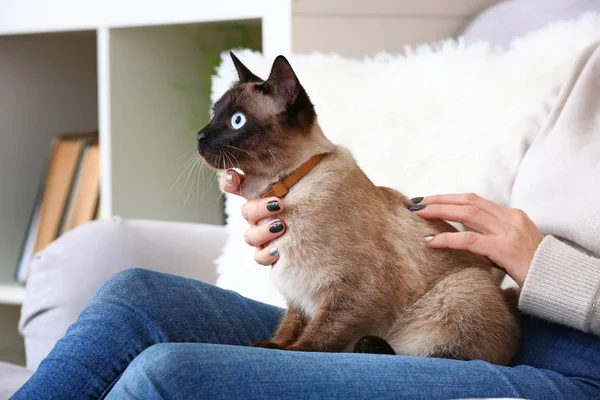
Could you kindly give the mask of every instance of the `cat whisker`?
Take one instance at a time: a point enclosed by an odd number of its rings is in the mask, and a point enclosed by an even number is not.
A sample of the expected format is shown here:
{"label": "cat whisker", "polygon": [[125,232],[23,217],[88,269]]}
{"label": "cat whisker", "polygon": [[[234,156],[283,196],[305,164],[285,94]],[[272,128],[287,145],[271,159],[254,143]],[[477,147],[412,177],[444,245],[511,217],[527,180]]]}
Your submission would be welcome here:
{"label": "cat whisker", "polygon": [[225,150],[223,150],[221,154],[222,154],[222,163],[223,165],[222,170],[226,170],[227,168],[227,164],[229,161],[229,159]]}
{"label": "cat whisker", "polygon": [[[229,161],[231,164],[233,168],[241,169],[239,163],[239,162],[235,156],[230,152],[229,151],[225,151],[225,152],[228,156]],[[233,157],[233,161],[232,159]],[[236,165],[237,163],[237,167]]]}
{"label": "cat whisker", "polygon": [[199,163],[199,167],[197,170],[197,185],[196,196],[197,204],[199,204],[199,198],[200,180],[200,174],[203,174],[203,170],[202,172],[203,167],[202,158],[201,161]]}
{"label": "cat whisker", "polygon": [[186,166],[186,164],[191,163],[194,159],[195,157],[194,156],[190,156],[178,169],[177,167],[177,171],[178,171]]}
{"label": "cat whisker", "polygon": [[192,150],[189,150],[184,153],[180,156],[179,155],[179,159],[183,158],[188,155],[192,152],[196,152],[198,150],[194,149],[190,149]]}
{"label": "cat whisker", "polygon": [[190,168],[184,184],[184,190],[186,187],[188,182],[191,175],[193,171],[195,166],[196,166],[198,162],[198,158],[195,158],[193,163],[192,164],[191,168]]}
{"label": "cat whisker", "polygon": [[222,197],[224,197],[225,193],[222,191],[221,191],[215,202],[215,206],[217,204]]}
{"label": "cat whisker", "polygon": [[177,169],[177,171],[181,169],[183,169],[182,170],[175,181],[170,187],[168,190],[169,193],[173,188],[180,180],[183,175],[189,170],[187,169],[192,167],[196,158],[197,157],[193,156],[186,161],[185,161],[183,165]]}
{"label": "cat whisker", "polygon": [[198,186],[200,186],[200,175],[202,175],[202,195],[199,202],[203,202],[204,200],[205,195],[206,191],[206,187],[205,178],[207,166],[206,162],[204,158],[200,157],[200,164],[198,178]]}
{"label": "cat whisker", "polygon": [[[192,191],[194,183],[194,179],[192,179],[189,191],[185,201],[182,208],[184,208],[186,205],[188,201]],[[199,161],[200,160],[196,159],[194,164],[190,171],[190,174],[188,174],[188,180],[190,175],[193,171],[196,171],[198,166],[199,166]],[[186,185],[187,183],[187,178],[186,180]],[[185,189],[185,184],[184,187]]]}
{"label": "cat whisker", "polygon": [[234,146],[229,145],[225,145],[223,146],[228,147],[234,150],[242,151],[243,152],[247,154],[252,158],[256,160],[260,159],[255,155],[245,150]]}
{"label": "cat whisker", "polygon": [[228,164],[231,164],[233,166],[229,157],[227,153],[228,152],[224,152],[224,170],[228,168]]}
{"label": "cat whisker", "polygon": [[[217,180],[219,179],[218,172],[215,168],[209,167],[209,169],[213,175],[213,180],[212,178],[209,187],[205,190],[209,191]],[[218,166],[218,161],[217,164]]]}
{"label": "cat whisker", "polygon": [[227,166],[226,164],[230,164],[232,168],[233,166],[233,164],[229,155],[227,152],[224,152],[224,157],[226,160],[225,165],[225,169]]}
{"label": "cat whisker", "polygon": [[[222,196],[224,196],[224,192],[221,190],[220,189],[220,193],[215,202],[215,205],[219,202]],[[226,157],[228,157],[226,152],[223,152],[222,154],[223,156],[223,160]],[[226,165],[224,160],[223,162],[224,168],[222,169],[226,169]]]}

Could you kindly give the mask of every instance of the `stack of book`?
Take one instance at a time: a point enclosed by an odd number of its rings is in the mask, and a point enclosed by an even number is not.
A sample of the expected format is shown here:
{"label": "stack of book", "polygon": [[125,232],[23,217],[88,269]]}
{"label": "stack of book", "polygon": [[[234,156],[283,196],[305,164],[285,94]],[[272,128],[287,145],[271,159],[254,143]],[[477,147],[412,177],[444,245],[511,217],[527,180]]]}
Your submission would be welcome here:
{"label": "stack of book", "polygon": [[66,135],[56,138],[53,142],[50,157],[38,191],[16,274],[17,281],[23,283],[27,280],[29,264],[33,256],[62,234],[80,225],[96,218],[98,214],[100,179],[100,158],[97,132],[72,135]]}

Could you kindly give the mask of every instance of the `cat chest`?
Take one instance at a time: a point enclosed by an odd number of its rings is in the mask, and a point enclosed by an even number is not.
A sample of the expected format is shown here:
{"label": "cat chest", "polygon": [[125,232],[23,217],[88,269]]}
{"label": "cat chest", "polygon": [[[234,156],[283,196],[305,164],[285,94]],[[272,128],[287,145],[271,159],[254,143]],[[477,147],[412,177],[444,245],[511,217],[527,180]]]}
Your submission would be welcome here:
{"label": "cat chest", "polygon": [[309,267],[302,265],[287,263],[283,255],[271,270],[271,278],[275,286],[287,300],[288,304],[293,304],[300,308],[308,317],[314,316],[317,312],[321,304],[318,294],[322,286],[319,277],[320,274],[314,274]]}
{"label": "cat chest", "polygon": [[318,247],[320,237],[314,233],[318,228],[319,221],[312,216],[322,213],[314,203],[303,203],[303,180],[286,198],[286,210],[281,216],[291,228],[282,236],[274,240],[270,245],[277,247],[280,252],[280,257],[278,261],[272,268],[270,274],[273,284],[287,300],[288,304],[300,308],[307,317],[312,317],[317,313],[322,303],[321,296],[325,293],[332,282],[332,276],[334,269],[322,254],[318,254],[314,249]]}

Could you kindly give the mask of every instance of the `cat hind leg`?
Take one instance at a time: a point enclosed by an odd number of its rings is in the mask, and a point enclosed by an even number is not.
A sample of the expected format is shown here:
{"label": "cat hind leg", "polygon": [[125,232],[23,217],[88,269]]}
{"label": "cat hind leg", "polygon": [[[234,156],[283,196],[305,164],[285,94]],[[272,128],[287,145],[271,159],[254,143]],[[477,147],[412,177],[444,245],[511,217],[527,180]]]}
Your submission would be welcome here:
{"label": "cat hind leg", "polygon": [[445,277],[427,293],[401,314],[391,330],[384,337],[397,354],[468,360],[478,359],[505,365],[509,363],[516,349],[519,331],[517,317],[492,278],[490,273],[484,269],[467,267]]}

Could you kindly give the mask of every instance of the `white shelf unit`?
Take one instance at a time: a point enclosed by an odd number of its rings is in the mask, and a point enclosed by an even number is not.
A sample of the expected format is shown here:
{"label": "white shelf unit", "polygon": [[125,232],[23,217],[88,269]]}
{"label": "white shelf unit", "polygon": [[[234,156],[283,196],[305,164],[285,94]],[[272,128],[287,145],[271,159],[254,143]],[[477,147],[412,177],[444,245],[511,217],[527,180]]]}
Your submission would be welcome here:
{"label": "white shelf unit", "polygon": [[[271,56],[290,53],[291,47],[291,0],[169,0],[119,0],[3,0],[0,6],[0,188],[0,304],[14,304],[22,301],[25,290],[12,282],[41,176],[45,167],[52,138],[59,134],[98,129],[100,136],[101,166],[101,210],[103,218],[118,214],[122,217],[222,224],[224,219],[222,201],[213,174],[202,170],[203,177],[192,175],[184,188],[187,172],[178,184],[173,185],[185,161],[194,155],[196,132],[208,119],[211,72],[220,52],[238,47],[251,47]],[[192,177],[196,178],[190,191]]]}
{"label": "white shelf unit", "polygon": [[15,305],[19,305],[23,302],[25,295],[25,288],[21,285],[15,282],[16,283],[0,283],[0,304]]}

